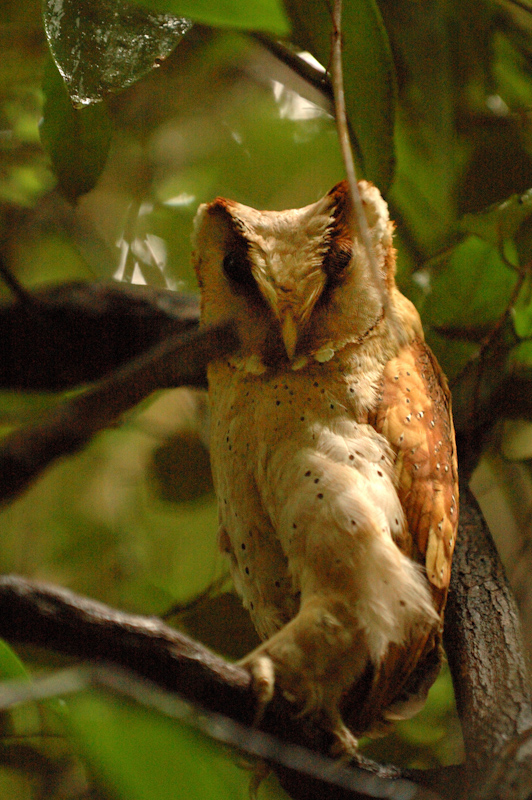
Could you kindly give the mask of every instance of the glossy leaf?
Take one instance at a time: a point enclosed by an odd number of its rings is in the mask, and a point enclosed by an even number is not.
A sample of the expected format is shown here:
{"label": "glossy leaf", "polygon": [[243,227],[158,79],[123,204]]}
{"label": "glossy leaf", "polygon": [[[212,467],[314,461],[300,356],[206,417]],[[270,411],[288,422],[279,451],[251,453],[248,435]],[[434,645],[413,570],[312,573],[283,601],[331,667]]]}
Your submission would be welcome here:
{"label": "glossy leaf", "polygon": [[72,101],[77,105],[85,105],[102,100],[108,93],[122,90],[149,72],[168,56],[191,25],[189,20],[166,14],[149,13],[126,0],[47,0],[42,7],[46,33],[50,49],[57,66],[67,86]]}
{"label": "glossy leaf", "polygon": [[91,190],[95,185],[107,159],[111,138],[111,124],[105,105],[77,108],[73,107],[62,79],[51,58],[46,64],[43,88],[44,88],[45,100],[40,130],[42,142],[48,153],[61,190],[70,201],[74,201],[81,195]]}
{"label": "glossy leaf", "polygon": [[277,0],[248,0],[244,3],[239,0],[136,0],[144,6],[156,10],[189,17],[195,21],[212,26],[219,26],[250,30],[259,30],[285,36],[289,31],[289,27],[282,3]]}
{"label": "glossy leaf", "polygon": [[[392,181],[394,168],[395,80],[395,74],[389,41],[377,4],[372,0],[359,0],[343,4],[342,29],[344,84],[348,118],[356,140],[355,144],[364,176],[377,184],[382,192],[386,192]],[[332,23],[328,4],[323,0],[311,3],[301,0],[288,0],[286,6],[292,23],[295,41],[302,47],[308,50],[326,67],[330,61]]]}

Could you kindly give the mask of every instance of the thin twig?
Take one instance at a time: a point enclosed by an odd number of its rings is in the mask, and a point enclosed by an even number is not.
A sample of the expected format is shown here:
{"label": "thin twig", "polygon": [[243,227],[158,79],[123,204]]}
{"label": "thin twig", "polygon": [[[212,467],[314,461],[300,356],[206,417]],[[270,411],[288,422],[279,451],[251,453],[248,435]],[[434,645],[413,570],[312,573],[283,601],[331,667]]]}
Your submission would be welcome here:
{"label": "thin twig", "polygon": [[21,303],[27,308],[29,307],[33,308],[34,304],[34,299],[32,295],[17,279],[13,274],[5,262],[2,256],[0,254],[0,273],[4,282]]}
{"label": "thin twig", "polygon": [[236,748],[245,753],[310,777],[321,783],[346,790],[354,800],[362,795],[391,800],[402,800],[406,797],[416,800],[440,800],[440,795],[401,776],[391,780],[356,767],[345,765],[298,745],[285,742],[273,735],[247,726],[224,714],[197,708],[174,694],[166,692],[122,669],[96,666],[67,669],[48,676],[37,678],[31,683],[20,681],[7,682],[0,690],[0,709],[5,709],[16,703],[47,699],[77,693],[88,688],[102,688],[177,720],[200,731],[216,741]]}
{"label": "thin twig", "polygon": [[328,100],[331,105],[334,101],[333,89],[327,72],[318,69],[302,58],[295,52],[282,43],[260,32],[254,32],[250,36],[257,41],[281,62],[313,88],[320,92]]}
{"label": "thin twig", "polygon": [[333,26],[331,64],[331,75],[335,104],[335,114],[338,136],[357,227],[364,247],[366,251],[371,272],[375,285],[379,292],[382,305],[388,319],[391,330],[399,342],[402,337],[402,331],[384,279],[380,271],[370,236],[369,229],[358,184],[354,159],[349,132],[344,91],[342,52],[342,30],[341,26],[342,8],[342,0],[334,0],[333,11]]}

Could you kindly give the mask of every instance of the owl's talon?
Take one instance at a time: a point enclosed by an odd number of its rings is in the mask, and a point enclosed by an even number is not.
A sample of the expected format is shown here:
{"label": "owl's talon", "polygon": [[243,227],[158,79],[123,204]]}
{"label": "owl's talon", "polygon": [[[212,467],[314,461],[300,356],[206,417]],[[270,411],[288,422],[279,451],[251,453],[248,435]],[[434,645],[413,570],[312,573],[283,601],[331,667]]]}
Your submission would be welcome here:
{"label": "owl's talon", "polygon": [[258,655],[249,660],[245,659],[239,663],[251,673],[253,689],[257,699],[257,709],[254,721],[254,726],[258,725],[262,718],[266,707],[273,699],[275,687],[275,673],[273,661],[268,655]]}
{"label": "owl's talon", "polygon": [[[312,716],[323,704],[323,692],[318,685],[309,685],[307,688],[308,695],[300,711],[296,715],[296,717],[301,718],[308,716]],[[297,702],[297,698],[295,696],[291,702]],[[290,699],[286,693],[284,693],[288,700]]]}
{"label": "owl's talon", "polygon": [[344,724],[340,722],[334,731],[334,742],[330,750],[330,756],[334,758],[338,758],[346,762],[358,754],[358,740]]}

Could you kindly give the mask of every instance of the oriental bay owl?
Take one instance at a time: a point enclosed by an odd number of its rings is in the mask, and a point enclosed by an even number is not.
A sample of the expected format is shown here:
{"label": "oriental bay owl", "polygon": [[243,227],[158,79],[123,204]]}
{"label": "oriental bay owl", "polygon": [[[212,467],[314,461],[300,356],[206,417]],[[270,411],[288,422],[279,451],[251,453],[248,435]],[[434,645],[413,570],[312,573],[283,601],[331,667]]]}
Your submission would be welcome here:
{"label": "oriental bay owl", "polygon": [[386,204],[375,186],[361,180],[359,185],[373,249],[393,308],[393,325],[372,277],[367,254],[354,230],[348,187],[343,181],[317,202],[303,208],[278,212],[257,210],[223,198],[200,207],[195,222],[193,259],[201,290],[203,324],[234,318],[242,346],[235,357],[210,363],[208,373],[211,414],[211,460],[219,507],[219,545],[229,558],[232,577],[263,643],[240,663],[250,670],[263,707],[277,687],[301,714],[311,714],[317,724],[333,733],[332,752],[354,752],[358,735],[379,731],[391,720],[410,716],[420,708],[439,669],[442,621],[458,518],[458,492],[454,436],[447,383],[425,340],[417,310],[396,288],[393,231]]}

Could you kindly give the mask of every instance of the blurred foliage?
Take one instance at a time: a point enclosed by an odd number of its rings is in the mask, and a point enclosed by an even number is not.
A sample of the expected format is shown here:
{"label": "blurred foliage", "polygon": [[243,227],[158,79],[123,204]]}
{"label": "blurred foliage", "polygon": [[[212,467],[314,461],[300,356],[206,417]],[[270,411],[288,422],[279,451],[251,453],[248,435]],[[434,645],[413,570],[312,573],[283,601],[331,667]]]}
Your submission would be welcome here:
{"label": "blurred foliage", "polygon": [[[189,242],[192,221],[197,205],[220,194],[263,209],[307,205],[344,176],[328,97],[276,60],[247,30],[283,35],[327,66],[330,28],[326,2],[205,0],[92,1],[88,13],[82,0],[44,3],[44,18],[38,1],[0,0],[0,234],[4,262],[26,287],[72,279],[112,279],[194,291]],[[465,430],[506,378],[529,378],[532,365],[532,313],[530,267],[532,256],[532,13],[508,0],[363,0],[345,0],[345,67],[350,119],[361,174],[380,183],[395,218],[400,286],[420,308],[428,338],[449,377],[454,380],[457,426]],[[159,615],[173,608],[175,623],[228,656],[240,657],[255,641],[249,622],[231,592],[204,593],[226,570],[216,546],[217,515],[205,451],[208,434],[203,396],[182,390],[153,397],[115,429],[98,436],[86,451],[51,468],[26,495],[2,510],[1,569],[53,581],[122,608]],[[0,797],[21,798],[245,797],[248,778],[218,746],[139,708],[86,695],[57,706],[31,705],[0,717]],[[460,739],[447,672],[434,686],[425,712],[370,748],[374,756],[422,767],[460,760]],[[29,420],[58,397],[0,394],[0,422],[5,430]],[[0,648],[0,676],[62,663],[62,659],[24,651],[25,669],[8,648]],[[260,788],[261,796],[283,797],[274,783]],[[172,20],[192,16],[194,27],[172,28]],[[530,472],[531,448],[518,448],[514,447]],[[495,327],[498,338],[485,341]],[[9,290],[0,284],[0,300]]]}

